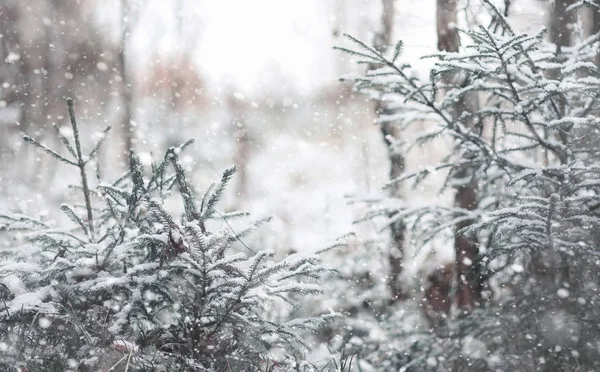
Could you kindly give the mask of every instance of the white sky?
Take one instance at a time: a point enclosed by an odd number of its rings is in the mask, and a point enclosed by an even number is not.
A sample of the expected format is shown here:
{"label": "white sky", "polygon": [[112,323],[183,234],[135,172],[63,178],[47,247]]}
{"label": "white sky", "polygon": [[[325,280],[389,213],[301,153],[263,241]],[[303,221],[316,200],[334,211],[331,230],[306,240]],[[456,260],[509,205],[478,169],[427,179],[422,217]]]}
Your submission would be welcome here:
{"label": "white sky", "polygon": [[215,7],[210,8],[210,16],[206,21],[206,28],[199,52],[200,62],[209,74],[216,77],[223,75],[233,75],[238,83],[246,89],[257,83],[257,78],[266,73],[265,68],[272,68],[274,61],[285,75],[293,76],[295,81],[301,88],[305,89],[319,81],[319,69],[327,66],[327,61],[323,56],[324,43],[333,39],[325,37],[326,13],[321,1],[311,0],[261,0],[245,1],[227,0],[208,2]]}
{"label": "white sky", "polygon": [[[306,93],[324,83],[334,83],[339,73],[336,69],[336,59],[343,57],[341,53],[331,49],[337,43],[331,34],[334,16],[344,17],[335,13],[337,0],[142,0],[138,31],[134,34],[132,54],[134,61],[141,64],[157,57],[156,52],[163,58],[182,44],[184,49],[195,51],[195,59],[210,79],[218,83],[233,82],[239,91],[254,92],[268,92],[272,88],[277,91],[277,85],[292,85],[288,89]],[[435,23],[435,0],[396,0],[396,22],[394,39],[402,39],[405,43],[405,57],[419,70],[427,70],[426,63],[419,61],[418,56],[434,52],[436,46]],[[343,0],[346,11],[346,31],[364,38],[377,27],[380,2],[375,0]],[[529,1],[515,0],[514,13],[528,14],[520,22],[531,26],[530,15],[540,10]],[[182,42],[176,33],[174,9],[177,4],[183,5],[184,34],[194,36]]]}
{"label": "white sky", "polygon": [[[200,0],[196,1],[182,0],[184,5],[184,33],[196,36],[184,42],[184,49],[196,49],[196,59],[207,75],[216,80],[224,78],[235,83],[242,90],[262,90],[257,81],[268,75],[277,74],[277,67],[283,75],[290,78],[296,88],[304,91],[331,79],[334,53],[331,49],[333,45],[329,23],[328,1],[320,0]],[[150,0],[143,6],[140,27],[134,36],[133,45],[137,63],[154,57],[151,52],[157,50],[164,57],[181,42],[176,33],[174,10],[175,0]]]}

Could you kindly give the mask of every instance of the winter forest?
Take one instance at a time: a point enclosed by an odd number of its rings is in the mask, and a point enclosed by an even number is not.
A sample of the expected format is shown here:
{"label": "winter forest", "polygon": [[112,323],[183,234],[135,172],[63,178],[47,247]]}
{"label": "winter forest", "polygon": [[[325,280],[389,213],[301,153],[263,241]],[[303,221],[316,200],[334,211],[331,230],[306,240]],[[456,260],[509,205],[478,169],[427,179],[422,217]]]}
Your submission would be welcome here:
{"label": "winter forest", "polygon": [[600,370],[600,0],[0,0],[0,372],[74,371],[337,372],[581,372]]}

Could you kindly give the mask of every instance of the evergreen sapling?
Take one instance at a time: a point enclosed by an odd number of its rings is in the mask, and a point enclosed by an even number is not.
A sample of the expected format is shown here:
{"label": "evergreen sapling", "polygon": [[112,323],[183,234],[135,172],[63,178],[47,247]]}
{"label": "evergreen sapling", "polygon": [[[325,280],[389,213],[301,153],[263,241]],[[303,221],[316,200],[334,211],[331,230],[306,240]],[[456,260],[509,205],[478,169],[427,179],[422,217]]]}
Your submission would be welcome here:
{"label": "evergreen sapling", "polygon": [[[216,208],[236,168],[227,169],[220,180],[199,198],[186,176],[178,156],[192,141],[168,149],[162,159],[148,170],[143,167],[137,154],[130,151],[128,172],[111,183],[101,182],[94,188],[88,183],[86,168],[97,155],[104,136],[87,156],[83,155],[71,100],[68,104],[74,138],[59,137],[71,157],[64,156],[27,136],[26,140],[68,165],[78,168],[85,203],[84,207],[65,205],[60,207],[74,224],[73,229],[63,230],[31,217],[9,214],[0,215],[0,230],[26,238],[26,244],[15,243],[0,252],[1,301],[0,328],[0,363],[6,368],[22,367],[38,371],[75,370],[80,371],[117,370],[140,371],[210,371],[313,370],[303,360],[306,349],[305,334],[317,330],[338,315],[331,312],[314,317],[279,320],[274,315],[279,307],[292,305],[302,297],[322,293],[318,280],[333,269],[322,264],[319,254],[327,249],[311,254],[293,254],[277,262],[272,252],[254,251],[241,240],[266,221],[260,220],[237,234],[231,229],[211,231],[209,221],[228,220],[246,215],[238,212],[223,214]],[[176,192],[181,196],[183,215],[177,219],[163,206]]]}

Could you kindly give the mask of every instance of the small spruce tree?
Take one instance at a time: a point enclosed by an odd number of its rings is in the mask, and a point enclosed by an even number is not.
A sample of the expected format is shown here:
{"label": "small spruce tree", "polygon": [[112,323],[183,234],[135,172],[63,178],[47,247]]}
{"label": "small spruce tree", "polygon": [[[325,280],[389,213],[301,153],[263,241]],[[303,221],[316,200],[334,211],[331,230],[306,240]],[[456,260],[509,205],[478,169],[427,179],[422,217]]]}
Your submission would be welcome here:
{"label": "small spruce tree", "polygon": [[[129,171],[112,183],[101,182],[93,189],[87,178],[87,171],[104,139],[100,139],[87,155],[83,153],[72,101],[68,100],[73,139],[57,133],[69,156],[64,156],[27,136],[25,140],[79,171],[84,202],[82,206],[62,204],[61,209],[74,224],[72,229],[64,230],[32,217],[10,214],[0,215],[0,229],[14,235],[11,245],[0,252],[0,307],[0,365],[5,369],[20,367],[37,371],[173,371],[221,371],[310,370],[310,365],[302,362],[306,344],[303,336],[306,331],[314,331],[337,315],[332,313],[314,317],[279,320],[275,315],[277,307],[322,292],[317,280],[332,269],[321,264],[319,254],[293,254],[280,261],[274,260],[273,253],[253,250],[243,243],[243,239],[267,220],[257,221],[238,234],[231,229],[211,231],[209,222],[214,219],[226,221],[246,215],[238,212],[223,214],[218,211],[217,205],[234,173],[234,168],[227,169],[220,180],[199,198],[186,176],[178,156],[192,141],[167,150],[163,158],[145,170],[135,152],[129,153]],[[165,209],[165,201],[177,192],[181,197],[183,215],[176,217]]]}

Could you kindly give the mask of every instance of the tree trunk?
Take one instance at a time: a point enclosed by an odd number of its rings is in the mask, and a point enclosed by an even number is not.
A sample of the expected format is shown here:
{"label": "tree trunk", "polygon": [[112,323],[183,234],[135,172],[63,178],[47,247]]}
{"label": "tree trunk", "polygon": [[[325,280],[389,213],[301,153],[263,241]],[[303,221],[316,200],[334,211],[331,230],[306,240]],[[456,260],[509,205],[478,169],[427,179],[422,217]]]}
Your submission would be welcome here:
{"label": "tree trunk", "polygon": [[427,287],[424,296],[424,314],[430,328],[432,329],[437,328],[445,324],[448,315],[451,307],[451,301],[450,296],[454,275],[454,264],[450,263],[437,268],[427,277]]}
{"label": "tree trunk", "polygon": [[[600,33],[600,11],[599,9],[595,9],[591,9],[592,14],[591,19],[592,23],[591,32],[592,35]],[[596,49],[596,53],[594,57],[594,62],[596,66],[600,67],[600,51]],[[600,0],[596,0],[595,3],[596,4],[600,7]]]}
{"label": "tree trunk", "polygon": [[[554,0],[550,15],[548,22],[549,33],[549,41],[556,45],[556,57],[559,62],[564,58],[562,55],[562,48],[571,45],[572,26],[575,21],[575,10],[568,12],[566,10],[568,6],[572,5],[574,0]],[[560,79],[560,69],[552,69],[549,73],[549,78],[554,79]]]}
{"label": "tree trunk", "polygon": [[[457,284],[456,297],[459,310],[467,312],[479,305],[483,288],[483,280],[480,267],[478,242],[475,236],[466,236],[458,234],[459,230],[470,225],[473,221],[465,221],[457,224],[454,241]],[[454,26],[457,22],[457,0],[437,0],[437,19],[438,49],[447,52],[457,52],[460,44],[459,36]],[[477,208],[477,183],[471,167],[466,166],[455,171],[453,177],[455,181],[455,206],[468,212]],[[471,95],[465,95],[457,101],[452,113],[454,118],[458,119],[463,112],[475,112],[478,106],[476,93]],[[450,78],[454,84],[468,78],[467,76],[454,76]],[[473,127],[474,121],[464,123],[468,126]]]}
{"label": "tree trunk", "polygon": [[123,107],[121,128],[123,132],[124,148],[125,154],[126,156],[133,147],[135,134],[132,124],[132,93],[133,89],[127,66],[126,49],[127,41],[129,33],[129,20],[125,20],[128,14],[127,7],[127,0],[121,0],[121,35],[120,46],[118,56],[121,81],[122,109]]}
{"label": "tree trunk", "polygon": [[[403,248],[405,237],[405,227],[403,221],[397,221],[391,225],[391,240],[388,255],[388,260],[390,267],[390,272],[388,278],[388,286],[391,293],[391,297],[393,301],[405,298],[406,294],[403,289],[399,280],[403,270]],[[390,179],[398,178],[404,171],[405,165],[405,159],[403,154],[398,151],[394,146],[393,139],[397,139],[400,135],[398,128],[394,123],[388,122],[380,124],[381,132],[384,142],[388,149],[388,156],[390,163]],[[392,36],[394,16],[394,0],[382,0],[381,29],[375,34],[374,45],[379,52],[385,53],[392,41]],[[403,194],[400,184],[389,189],[389,196],[393,198],[402,198]],[[379,116],[386,113],[386,109],[382,103],[378,101],[375,107],[375,113]],[[389,213],[388,218],[394,218],[397,213]]]}
{"label": "tree trunk", "polygon": [[438,42],[437,46],[439,51],[457,52],[459,48],[459,38],[457,32],[453,27],[457,22],[457,4],[458,0],[437,0],[436,18]]}
{"label": "tree trunk", "polygon": [[[169,77],[171,81],[170,90],[171,90],[170,105],[170,117],[171,119],[169,125],[177,131],[181,131],[183,119],[183,103],[181,98],[181,94],[185,81],[181,81],[179,72],[180,72],[184,65],[184,48],[182,47],[183,33],[183,4],[182,0],[177,0],[174,9],[174,20],[176,25],[177,39],[174,44],[175,54],[171,59],[171,68],[168,69],[171,73]],[[183,140],[177,136],[177,141]]]}
{"label": "tree trunk", "polygon": [[[552,43],[557,44],[557,53],[560,53],[560,48],[571,45],[571,30],[575,20],[575,11],[566,12],[567,7],[573,4],[574,0],[553,0],[554,5],[550,14],[549,27],[549,37]],[[597,15],[594,18],[598,19]]]}
{"label": "tree trunk", "polygon": [[[560,63],[565,62],[565,58],[562,52],[563,47],[571,45],[571,37],[573,24],[575,23],[575,10],[567,12],[567,8],[574,3],[574,0],[554,0],[552,8],[550,12],[550,17],[548,21],[549,35],[550,42],[556,45],[556,60]],[[561,117],[565,117],[565,100],[560,97],[556,97],[553,101]],[[548,138],[552,136],[559,142],[566,143],[567,139],[563,132],[555,132],[552,134],[545,130],[544,137]],[[561,80],[561,68],[548,70],[548,78],[557,80]],[[548,149],[544,149],[545,166],[549,164]],[[566,159],[561,159],[561,163],[565,163]]]}
{"label": "tree trunk", "polygon": [[237,198],[241,206],[248,195],[248,165],[252,156],[251,137],[249,132],[249,128],[246,122],[246,108],[245,103],[237,99],[232,91],[228,98],[228,106],[229,112],[232,118],[230,126],[235,142],[234,163],[236,167],[237,184],[236,188]]}

